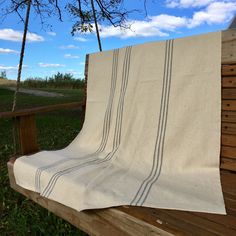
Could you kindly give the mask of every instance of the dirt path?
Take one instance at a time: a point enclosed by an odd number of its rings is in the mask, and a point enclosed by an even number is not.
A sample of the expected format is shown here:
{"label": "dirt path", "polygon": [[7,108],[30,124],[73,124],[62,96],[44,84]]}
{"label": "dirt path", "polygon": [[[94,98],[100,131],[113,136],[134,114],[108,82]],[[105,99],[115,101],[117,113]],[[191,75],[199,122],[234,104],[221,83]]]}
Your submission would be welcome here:
{"label": "dirt path", "polygon": [[[21,88],[19,90],[20,93],[32,94],[31,95],[46,97],[60,97],[64,96],[63,94],[54,92],[50,92],[38,90],[29,89]],[[15,87],[4,87],[10,90],[15,91]]]}

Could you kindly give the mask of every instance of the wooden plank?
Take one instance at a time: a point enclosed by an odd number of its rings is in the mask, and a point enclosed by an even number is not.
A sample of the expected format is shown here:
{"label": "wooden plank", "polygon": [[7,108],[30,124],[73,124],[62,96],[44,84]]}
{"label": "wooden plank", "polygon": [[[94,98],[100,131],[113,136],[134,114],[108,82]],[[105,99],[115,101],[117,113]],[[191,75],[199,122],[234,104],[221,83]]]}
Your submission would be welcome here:
{"label": "wooden plank", "polygon": [[[201,216],[202,212],[197,215],[195,215],[189,212],[183,211],[171,210],[167,210],[141,207],[129,207],[122,210],[127,213],[136,217],[143,216],[143,217],[151,215],[157,218],[160,223],[167,225],[172,225],[176,227],[180,227],[182,231],[191,235],[226,235],[223,233],[227,233],[227,235],[235,235],[236,231],[235,228],[231,227],[232,224],[235,223],[235,218],[231,215],[229,219],[231,220],[227,225],[227,220],[226,215],[219,215],[225,220],[225,224],[220,223],[214,220],[210,220]],[[203,213],[207,215],[213,215],[211,214]]]}
{"label": "wooden plank", "polygon": [[[94,235],[99,236],[109,235],[116,236],[136,236],[149,235],[153,236],[157,235],[162,236],[183,235],[178,231],[163,225],[157,225],[160,227],[157,227],[149,223],[136,218],[127,214],[121,213],[118,209],[112,208],[105,209],[101,210],[90,210],[79,212],[73,209],[52,200],[42,197],[38,193],[27,190],[21,187],[16,184],[14,175],[13,170],[13,161],[9,161],[7,165],[8,165],[8,171],[10,180],[10,184],[12,188],[38,204],[52,212],[58,216],[68,221],[68,222],[92,236]],[[135,228],[131,226],[135,226]]]}
{"label": "wooden plank", "polygon": [[[180,225],[179,225],[176,227],[163,221],[153,213],[153,208],[142,207],[126,206],[121,206],[117,208],[120,210],[120,211],[128,213],[130,215],[143,221],[149,222],[153,225],[160,227],[160,225],[165,226],[172,229],[176,236],[177,235],[185,235],[185,229],[180,227]],[[180,230],[181,230],[181,234],[176,232]]]}
{"label": "wooden plank", "polygon": [[18,123],[19,135],[20,147],[21,155],[24,155],[34,153],[38,151],[39,150],[37,142],[37,137],[35,119],[35,115],[27,115],[29,116],[24,116],[18,117]]}
{"label": "wooden plank", "polygon": [[226,211],[228,215],[235,216],[236,214],[236,200],[232,199],[228,199],[230,198],[226,199],[225,198],[226,207]]}
{"label": "wooden plank", "polygon": [[236,134],[236,123],[222,122],[221,129],[223,134]]}
{"label": "wooden plank", "polygon": [[236,147],[236,135],[224,134],[222,134],[221,137],[221,145],[225,146],[229,146]]}
{"label": "wooden plank", "polygon": [[222,87],[225,88],[236,88],[236,76],[231,76],[229,77],[223,77],[222,80]]}
{"label": "wooden plank", "polygon": [[[224,186],[223,190],[223,194],[225,199],[234,199],[236,202],[236,196],[234,192],[233,195],[230,191],[231,189],[226,190]],[[236,217],[236,213],[232,214],[231,215],[235,217]],[[223,171],[222,169],[221,171]],[[231,187],[232,189],[232,186]]]}
{"label": "wooden plank", "polygon": [[221,146],[221,156],[224,157],[231,158],[236,160],[236,147]]}
{"label": "wooden plank", "polygon": [[236,201],[236,174],[234,172],[223,170],[221,170],[220,173],[221,177],[222,189],[224,193],[224,196],[230,199],[235,199]]}
{"label": "wooden plank", "polygon": [[85,60],[85,67],[84,71],[85,81],[84,92],[85,96],[84,97],[84,102],[83,109],[85,112],[86,107],[87,91],[87,85],[88,77],[89,61],[89,54],[87,54]]}
{"label": "wooden plank", "polygon": [[180,219],[193,226],[194,226],[198,227],[207,232],[211,233],[215,235],[220,235],[235,236],[236,232],[235,230],[216,223],[217,222],[208,221],[210,220],[198,216],[191,213],[185,211],[165,210],[165,213],[175,217],[176,219]]}
{"label": "wooden plank", "polygon": [[18,111],[12,112],[0,112],[0,119],[3,118],[11,118],[16,117],[25,116],[42,113],[49,112],[57,110],[65,109],[78,108],[83,106],[84,104],[84,102],[71,102],[73,103],[68,103],[52,105],[45,106],[33,108],[27,109],[23,109]]}
{"label": "wooden plank", "polygon": [[236,163],[235,159],[226,158],[222,157],[221,160],[220,168],[226,170],[236,171]]}
{"label": "wooden plank", "polygon": [[[155,226],[153,226],[153,229],[150,229],[150,225],[148,228],[145,227],[147,223],[146,222],[141,220],[138,218],[126,213],[119,210],[115,208],[111,208],[110,210],[104,211],[106,210],[101,211],[97,211],[97,214],[108,221],[109,222],[113,222],[114,220],[114,215],[116,218],[116,222],[117,220],[116,227],[119,228],[125,232],[132,232],[132,235],[141,236],[145,235],[152,236],[157,235],[155,231]],[[172,235],[174,234],[170,234],[166,232],[166,235]]]}
{"label": "wooden plank", "polygon": [[236,111],[236,100],[222,100],[222,110],[227,111]]}
{"label": "wooden plank", "polygon": [[236,89],[234,88],[225,88],[223,89],[222,90],[222,98],[225,99],[236,99]]}
{"label": "wooden plank", "polygon": [[215,222],[219,224],[233,229],[236,230],[236,217],[229,215],[210,214],[205,213],[201,213],[193,212],[195,213],[191,213],[198,216],[209,220],[213,222]]}
{"label": "wooden plank", "polygon": [[236,75],[236,65],[234,64],[230,64],[232,65],[223,65],[222,68],[222,74],[223,78],[225,76],[231,76],[231,77]]}
{"label": "wooden plank", "polygon": [[163,225],[175,227],[178,227],[184,235],[215,235],[207,232],[207,231],[195,226],[190,225],[180,219],[177,219],[171,215],[168,215],[165,211],[161,211],[160,209],[149,208],[145,207],[135,207],[129,206],[124,208],[120,209],[122,211],[137,218],[144,218],[148,217],[152,219],[152,221],[156,221]]}
{"label": "wooden plank", "polygon": [[222,111],[221,116],[222,121],[225,122],[236,122],[236,112],[232,111]]}
{"label": "wooden plank", "polygon": [[235,29],[231,29],[222,32],[222,63],[229,63],[236,62],[236,31]]}

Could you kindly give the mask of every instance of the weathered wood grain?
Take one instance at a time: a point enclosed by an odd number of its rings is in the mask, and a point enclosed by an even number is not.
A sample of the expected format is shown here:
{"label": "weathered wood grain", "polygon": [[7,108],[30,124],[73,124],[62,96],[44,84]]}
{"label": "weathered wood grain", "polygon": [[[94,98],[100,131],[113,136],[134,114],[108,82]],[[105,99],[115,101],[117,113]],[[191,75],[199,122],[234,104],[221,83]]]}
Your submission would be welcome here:
{"label": "weathered wood grain", "polygon": [[[222,157],[221,159],[221,163],[220,168],[226,170],[236,171],[236,163],[235,159],[227,158]],[[232,186],[230,187],[235,188],[236,186]]]}
{"label": "weathered wood grain", "polygon": [[222,110],[225,111],[236,111],[236,100],[222,100]]}
{"label": "weathered wood grain", "polygon": [[222,32],[222,63],[231,63],[236,62],[236,31],[235,29],[231,29]]}
{"label": "weathered wood grain", "polygon": [[236,76],[231,76],[227,77],[223,77],[222,80],[222,88],[236,88]]}
{"label": "weathered wood grain", "polygon": [[223,65],[222,68],[222,75],[223,77],[227,76],[231,76],[231,77],[236,75],[236,65],[232,64],[230,65]]}
{"label": "weathered wood grain", "polygon": [[207,219],[213,222],[217,222],[216,223],[227,227],[232,229],[236,230],[236,217],[229,215],[223,215],[213,214],[201,213],[193,212],[195,213],[190,213],[196,215],[203,218]]}
{"label": "weathered wood grain", "polygon": [[18,130],[20,143],[20,151],[21,155],[25,155],[37,152],[39,149],[37,142],[37,136],[35,119],[35,115],[30,115],[17,117],[18,126]]}
{"label": "weathered wood grain", "polygon": [[222,134],[236,134],[236,123],[224,122],[222,122],[221,131],[222,129]]}
{"label": "weathered wood grain", "polygon": [[227,146],[236,147],[236,135],[222,134],[221,137],[221,145],[223,146]]}
{"label": "weathered wood grain", "polygon": [[234,88],[225,88],[223,89],[222,90],[222,98],[225,99],[236,99],[236,89]]}
{"label": "weathered wood grain", "polygon": [[223,110],[221,114],[221,118],[223,122],[236,122],[236,112],[234,111],[229,111],[231,110],[227,111]]}
{"label": "weathered wood grain", "polygon": [[236,162],[236,147],[234,147],[222,146],[221,149],[221,156],[223,157],[232,158],[230,159],[235,159]]}

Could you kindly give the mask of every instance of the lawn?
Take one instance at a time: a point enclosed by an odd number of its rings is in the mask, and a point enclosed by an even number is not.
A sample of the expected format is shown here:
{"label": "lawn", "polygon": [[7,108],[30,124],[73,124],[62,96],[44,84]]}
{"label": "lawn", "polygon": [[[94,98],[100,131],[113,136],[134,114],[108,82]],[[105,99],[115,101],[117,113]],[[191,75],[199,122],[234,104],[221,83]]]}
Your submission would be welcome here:
{"label": "lawn", "polygon": [[[13,152],[12,137],[12,123],[10,119],[1,119],[0,122],[0,204],[0,235],[64,235],[85,235],[85,234],[61,219],[12,190],[9,186],[6,164]],[[38,129],[38,140],[41,149],[45,149],[49,150],[62,148],[69,144],[78,133],[82,126],[84,115],[82,110],[66,110],[64,111],[52,112],[37,116],[36,121]],[[55,104],[70,102],[81,101],[83,98],[83,91],[75,89],[73,90],[52,90],[66,95],[62,97],[41,97],[24,94],[19,94],[17,106],[17,109],[34,107]],[[10,110],[12,105],[13,92],[0,87],[0,112]]]}

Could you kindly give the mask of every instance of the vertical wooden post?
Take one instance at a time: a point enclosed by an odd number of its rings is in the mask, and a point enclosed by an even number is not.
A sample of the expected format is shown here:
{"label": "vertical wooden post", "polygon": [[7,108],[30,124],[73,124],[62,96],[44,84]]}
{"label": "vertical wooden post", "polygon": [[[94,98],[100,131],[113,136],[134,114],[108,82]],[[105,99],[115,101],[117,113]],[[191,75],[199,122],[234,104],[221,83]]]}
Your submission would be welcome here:
{"label": "vertical wooden post", "polygon": [[[236,30],[232,24],[232,28],[228,30],[222,32],[222,71],[221,69],[222,77],[222,118],[221,141],[221,169],[229,170],[232,171],[236,171],[236,144],[235,133],[229,133],[229,127],[236,123],[236,101],[234,95],[236,90],[236,86],[233,81],[235,80],[236,76]],[[236,21],[234,19],[234,23],[232,22],[233,25]]]}
{"label": "vertical wooden post", "polygon": [[37,142],[36,126],[35,119],[35,115],[33,114],[29,114],[31,115],[28,115],[17,117],[18,121],[19,140],[20,146],[20,153],[21,155],[25,155],[37,152],[39,150]]}
{"label": "vertical wooden post", "polygon": [[85,78],[84,93],[84,102],[83,109],[85,112],[86,106],[87,92],[87,88],[88,72],[89,56],[89,54],[86,55],[85,64],[84,74]]}

